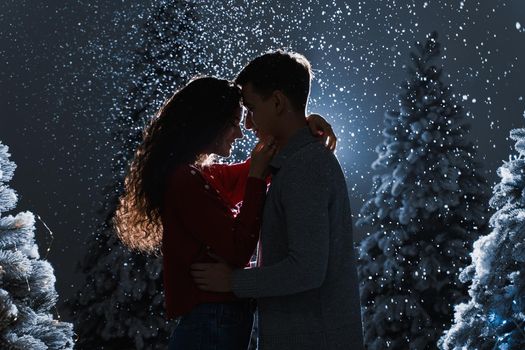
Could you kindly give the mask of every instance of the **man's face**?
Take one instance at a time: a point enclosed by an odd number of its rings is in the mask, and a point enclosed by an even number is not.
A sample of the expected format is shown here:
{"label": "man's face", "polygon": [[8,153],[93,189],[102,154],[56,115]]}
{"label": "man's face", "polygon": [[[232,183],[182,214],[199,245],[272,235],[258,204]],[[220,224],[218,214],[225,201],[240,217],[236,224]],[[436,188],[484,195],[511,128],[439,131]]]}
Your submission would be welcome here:
{"label": "man's face", "polygon": [[277,116],[275,110],[273,102],[271,97],[266,98],[255,91],[251,83],[248,83],[242,86],[243,103],[247,110],[247,114],[245,120],[245,127],[254,131],[256,135],[259,139],[263,139],[269,136],[274,136],[275,134]]}

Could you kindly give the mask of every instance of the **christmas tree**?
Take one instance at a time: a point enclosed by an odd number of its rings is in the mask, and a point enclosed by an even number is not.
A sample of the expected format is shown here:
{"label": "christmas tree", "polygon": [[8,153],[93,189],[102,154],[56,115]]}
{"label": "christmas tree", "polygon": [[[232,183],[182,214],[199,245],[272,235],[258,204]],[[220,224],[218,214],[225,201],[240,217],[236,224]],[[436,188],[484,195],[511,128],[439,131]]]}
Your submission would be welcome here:
{"label": "christmas tree", "polygon": [[471,283],[469,291],[470,300],[455,307],[455,322],[440,340],[440,349],[491,349],[508,350],[525,348],[525,129],[513,129],[510,134],[511,139],[516,141],[515,148],[519,155],[512,157],[499,168],[497,173],[501,180],[494,188],[490,204],[493,209],[497,210],[490,219],[491,233],[478,239],[474,244],[472,263],[460,275],[462,282]]}
{"label": "christmas tree", "polygon": [[411,54],[412,66],[409,70],[409,79],[403,84],[399,99],[400,110],[385,113],[384,141],[376,149],[379,158],[372,164],[372,168],[383,173],[373,177],[372,198],[366,202],[361,211],[357,225],[368,226],[370,231],[361,243],[358,271],[361,283],[361,303],[363,310],[365,342],[369,349],[436,349],[439,336],[452,323],[453,305],[465,299],[467,290],[459,280],[459,273],[468,263],[472,243],[485,229],[488,216],[486,201],[489,189],[478,164],[474,159],[476,153],[474,145],[465,141],[469,129],[461,108],[454,99],[450,90],[441,80],[442,71],[432,63],[441,55],[436,32],[428,35],[425,44],[416,43],[416,52]]}
{"label": "christmas tree", "polygon": [[90,241],[87,254],[79,268],[86,276],[85,284],[69,304],[76,321],[79,334],[78,349],[166,349],[173,322],[168,322],[165,317],[162,278],[162,261],[158,254],[150,256],[130,251],[118,240],[112,222],[129,164],[137,147],[141,140],[144,127],[167,98],[191,77],[194,64],[191,57],[191,40],[197,24],[194,6],[191,1],[161,1],[150,12],[144,24],[135,28],[129,35],[131,41],[136,42],[137,49],[125,61],[132,61],[129,69],[130,85],[122,88],[122,99],[115,102],[115,116],[110,125],[113,131],[114,149],[113,176],[105,190],[106,201],[101,211],[104,221]]}
{"label": "christmas tree", "polygon": [[22,350],[73,349],[73,324],[56,320],[51,313],[57,302],[58,295],[55,289],[55,279],[53,267],[46,261],[40,258],[34,234],[35,226],[35,217],[30,211],[22,212],[14,216],[10,215],[2,216],[8,211],[15,208],[17,200],[16,192],[8,187],[7,183],[11,180],[16,166],[9,158],[8,148],[0,142],[0,349]]}

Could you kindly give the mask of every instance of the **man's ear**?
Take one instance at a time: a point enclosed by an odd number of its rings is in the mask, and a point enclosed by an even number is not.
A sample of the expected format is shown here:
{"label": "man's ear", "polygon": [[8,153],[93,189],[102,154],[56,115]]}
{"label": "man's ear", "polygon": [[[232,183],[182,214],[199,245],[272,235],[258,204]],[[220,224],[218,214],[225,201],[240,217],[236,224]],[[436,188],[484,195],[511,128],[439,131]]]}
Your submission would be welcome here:
{"label": "man's ear", "polygon": [[279,115],[283,113],[285,111],[287,102],[287,98],[283,93],[283,92],[279,90],[274,90],[272,98],[273,98],[274,106],[275,109],[277,114]]}

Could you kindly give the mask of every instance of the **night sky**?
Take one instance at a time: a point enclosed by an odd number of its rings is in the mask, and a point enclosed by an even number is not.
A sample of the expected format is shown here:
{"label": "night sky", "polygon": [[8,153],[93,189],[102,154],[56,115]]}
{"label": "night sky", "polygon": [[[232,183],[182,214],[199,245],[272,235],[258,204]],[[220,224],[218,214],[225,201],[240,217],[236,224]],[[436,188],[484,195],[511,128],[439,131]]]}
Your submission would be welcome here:
{"label": "night sky", "polygon": [[[508,136],[510,129],[523,126],[525,105],[525,2],[521,0],[497,1],[410,1],[377,0],[344,2],[303,1],[277,2],[232,1],[214,2],[217,7],[208,9],[201,5],[204,34],[201,43],[209,43],[211,52],[220,44],[228,49],[212,59],[223,59],[225,64],[201,73],[218,74],[230,79],[251,58],[271,48],[288,47],[304,54],[310,59],[316,74],[312,88],[312,101],[308,110],[326,115],[340,138],[337,154],[345,171],[355,218],[368,193],[373,173],[369,166],[376,157],[375,146],[381,142],[383,112],[396,108],[400,82],[407,77],[406,66],[415,40],[424,40],[425,34],[437,29],[443,49],[444,80],[451,86],[472,127],[469,137],[478,147],[478,158],[483,164],[491,185],[498,181],[495,170],[513,151]],[[74,269],[101,218],[97,213],[103,199],[101,188],[108,183],[113,151],[108,131],[119,126],[112,124],[113,105],[119,96],[119,84],[130,83],[126,71],[126,53],[136,47],[128,34],[133,26],[140,25],[154,1],[65,1],[3,0],[0,8],[0,141],[9,146],[12,160],[19,166],[10,185],[19,194],[19,203],[13,213],[29,210],[40,216],[50,229],[52,236],[39,220],[36,235],[42,256],[51,248],[47,259],[54,265],[58,291],[62,301],[73,295],[82,278]],[[363,229],[355,229],[359,238],[364,234]],[[227,10],[216,10],[222,2]]]}

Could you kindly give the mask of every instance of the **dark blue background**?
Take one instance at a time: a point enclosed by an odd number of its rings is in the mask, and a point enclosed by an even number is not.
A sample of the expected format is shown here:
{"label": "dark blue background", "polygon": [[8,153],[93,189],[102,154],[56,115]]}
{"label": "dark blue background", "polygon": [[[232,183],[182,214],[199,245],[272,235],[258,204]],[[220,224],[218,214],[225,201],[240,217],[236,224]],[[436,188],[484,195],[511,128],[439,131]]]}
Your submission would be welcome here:
{"label": "dark blue background", "polygon": [[[495,170],[513,151],[507,135],[511,128],[524,126],[525,34],[516,22],[525,24],[525,3],[521,0],[497,1],[377,1],[327,2],[317,1],[283,4],[276,2],[233,1],[229,3],[242,3],[253,10],[265,38],[279,38],[250,44],[251,50],[238,54],[243,64],[251,57],[281,42],[308,56],[317,72],[313,85],[311,111],[320,112],[331,120],[341,140],[337,152],[347,176],[353,210],[356,217],[370,187],[372,173],[369,166],[376,156],[374,149],[381,139],[383,113],[397,106],[396,96],[400,83],[406,76],[405,64],[409,62],[408,55],[415,40],[423,40],[426,33],[437,29],[443,47],[445,82],[451,84],[472,125],[471,139],[478,145],[479,159],[483,161],[491,185],[497,181]],[[42,256],[51,248],[48,258],[55,268],[57,287],[62,300],[72,295],[82,278],[73,271],[99,219],[96,214],[102,199],[100,188],[107,183],[113,149],[109,141],[108,125],[116,89],[105,81],[99,71],[123,64],[109,55],[97,57],[87,49],[95,43],[103,45],[113,39],[122,50],[133,48],[133,43],[124,39],[131,25],[142,23],[140,15],[153,1],[41,1],[3,0],[0,6],[0,140],[9,147],[18,168],[10,185],[19,193],[20,201],[14,212],[29,210],[41,216],[53,232],[54,240],[41,223],[37,223],[37,238]],[[257,35],[252,20],[237,24],[239,30]],[[356,230],[358,237],[366,233],[362,230]]]}

